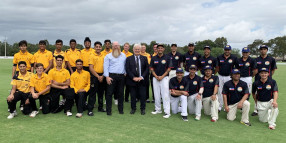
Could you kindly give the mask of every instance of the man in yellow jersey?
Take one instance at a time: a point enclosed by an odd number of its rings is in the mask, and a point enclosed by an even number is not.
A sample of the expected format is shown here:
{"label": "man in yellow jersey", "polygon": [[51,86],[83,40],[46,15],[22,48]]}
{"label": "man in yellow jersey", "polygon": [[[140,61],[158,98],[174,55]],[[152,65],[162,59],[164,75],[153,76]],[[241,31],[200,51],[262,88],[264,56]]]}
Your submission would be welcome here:
{"label": "man in yellow jersey", "polygon": [[[147,45],[146,44],[142,44],[141,49],[141,53],[139,53],[143,56],[147,57],[148,63],[150,66],[151,56],[150,54],[146,52],[146,49]],[[149,78],[146,78],[146,84],[147,82],[146,89],[146,102],[149,103],[150,103],[149,97],[149,93],[150,79],[149,81],[150,72],[149,72],[147,77]],[[153,99],[154,101],[154,98]]]}
{"label": "man in yellow jersey", "polygon": [[65,57],[66,55],[66,60],[68,61],[67,64],[67,66],[71,74],[76,71],[76,65],[75,61],[78,59],[80,59],[80,57],[81,53],[79,49],[76,49],[76,44],[77,46],[76,40],[72,39],[70,41],[70,49],[66,50]]}
{"label": "man in yellow jersey", "polygon": [[39,63],[37,63],[36,66],[36,71],[37,73],[32,76],[30,84],[32,97],[29,98],[30,103],[33,111],[32,112],[30,115],[30,117],[35,117],[38,113],[38,109],[37,109],[35,100],[38,99],[39,99],[42,106],[42,113],[44,114],[48,114],[50,111],[50,104],[51,100],[50,95],[50,86],[51,82],[50,79],[47,74],[42,71],[44,71],[43,64]]}
{"label": "man in yellow jersey", "polygon": [[86,100],[85,102],[85,97],[90,88],[90,73],[84,70],[83,69],[83,62],[81,59],[77,59],[79,60],[76,60],[76,65],[77,69],[76,70],[71,76],[71,82],[70,87],[74,89],[75,95],[75,99],[77,107],[77,112],[76,117],[79,118],[83,116],[83,110]]}
{"label": "man in yellow jersey", "polygon": [[81,50],[81,58],[80,58],[83,62],[83,69],[89,72],[89,61],[88,63],[90,56],[94,53],[94,49],[92,48],[91,47],[91,41],[89,37],[86,37],[84,41],[84,44],[85,48]]}
{"label": "man in yellow jersey", "polygon": [[25,61],[27,65],[27,66],[26,70],[30,72],[33,71],[34,63],[34,59],[33,55],[28,52],[27,49],[27,41],[25,40],[21,40],[23,41],[20,41],[18,45],[19,45],[19,47],[20,51],[14,55],[13,62],[12,74],[12,78],[14,77],[15,73],[15,72],[19,72],[19,70],[18,66],[17,66],[20,61]]}
{"label": "man in yellow jersey", "polygon": [[65,52],[63,50],[62,52],[63,42],[61,39],[57,39],[55,43],[56,48],[53,54],[54,59],[53,60],[53,67],[55,68],[57,66],[55,57],[59,55],[63,56],[65,59],[63,62],[62,67],[65,68],[67,67],[67,64],[66,64],[68,60],[67,59],[65,56]]}
{"label": "man in yellow jersey", "polygon": [[104,76],[103,77],[103,72],[104,56],[105,55],[101,54],[102,47],[102,43],[98,41],[97,40],[94,44],[95,53],[91,56],[90,57],[89,63],[89,67],[91,75],[91,85],[89,98],[89,102],[91,102],[88,107],[89,112],[92,112],[94,105],[96,101],[96,92],[98,95],[98,112],[105,112],[105,110],[103,108],[103,95],[106,89],[106,80]]}
{"label": "man in yellow jersey", "polygon": [[28,97],[29,99],[30,91],[30,85],[29,87],[30,81],[31,76],[32,78],[33,73],[29,72],[27,72],[26,67],[27,69],[27,65],[25,61],[21,61],[19,62],[18,63],[19,73],[14,75],[12,82],[11,81],[12,89],[10,94],[7,98],[7,100],[8,106],[10,110],[10,114],[7,118],[7,119],[11,119],[15,117],[17,114],[16,109],[16,105],[19,100],[23,101],[24,105],[24,110],[22,110],[23,114],[30,114],[31,112]]}
{"label": "man in yellow jersey", "polygon": [[[123,46],[123,50],[122,51],[126,56],[126,58],[133,55],[130,51],[129,53],[130,45],[130,44],[126,42]],[[125,82],[125,84],[125,102],[129,102],[129,98],[130,90],[128,85],[127,87]],[[125,81],[126,83],[126,80]]]}
{"label": "man in yellow jersey", "polygon": [[46,41],[42,40],[40,41],[39,42],[39,50],[34,54],[35,64],[40,63],[42,63],[44,67],[42,68],[44,68],[44,72],[47,73],[48,73],[48,72],[52,66],[53,57],[52,52],[51,52],[47,50],[46,49]]}
{"label": "man in yellow jersey", "polygon": [[105,56],[110,53],[112,52],[111,45],[111,40],[107,39],[104,41],[104,43],[105,49],[100,53],[103,54]]}
{"label": "man in yellow jersey", "polygon": [[74,92],[72,88],[69,88],[70,84],[70,76],[69,71],[62,67],[62,66],[64,59],[65,58],[61,55],[59,55],[55,57],[57,66],[51,70],[50,70],[49,74],[48,74],[51,80],[51,91],[50,93],[52,101],[51,104],[51,112],[53,113],[57,113],[61,111],[62,109],[59,105],[60,94],[61,95],[63,95],[64,99],[65,97],[64,111],[65,112],[67,116],[72,116],[71,110],[73,103],[74,96]]}

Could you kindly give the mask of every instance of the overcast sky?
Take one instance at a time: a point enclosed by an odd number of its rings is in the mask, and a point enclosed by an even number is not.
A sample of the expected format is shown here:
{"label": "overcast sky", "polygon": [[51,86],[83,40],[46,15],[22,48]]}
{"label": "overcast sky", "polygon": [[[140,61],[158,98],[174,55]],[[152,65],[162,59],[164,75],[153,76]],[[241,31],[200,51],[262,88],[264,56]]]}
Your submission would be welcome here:
{"label": "overcast sky", "polygon": [[209,39],[215,40],[215,38],[223,36],[227,38],[232,47],[240,49],[258,38],[266,41],[277,36],[281,36],[286,34],[286,0],[1,0],[0,7],[0,41],[3,41],[5,36],[10,44],[24,39],[31,43],[36,43],[42,39],[48,39],[50,43],[54,43],[56,39],[63,39],[66,46],[71,38],[75,38],[78,43],[82,44],[85,37],[89,36],[93,42],[98,41],[103,42],[105,38],[114,41],[118,41],[122,44],[126,42],[132,43],[156,41],[162,43],[176,43],[180,46],[183,46],[190,42]]}

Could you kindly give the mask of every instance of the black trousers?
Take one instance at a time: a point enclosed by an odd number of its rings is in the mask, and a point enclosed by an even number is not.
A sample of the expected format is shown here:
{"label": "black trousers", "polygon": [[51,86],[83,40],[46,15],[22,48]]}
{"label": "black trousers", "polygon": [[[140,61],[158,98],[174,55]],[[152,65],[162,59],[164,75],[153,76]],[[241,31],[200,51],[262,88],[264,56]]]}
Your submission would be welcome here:
{"label": "black trousers", "polygon": [[110,77],[114,80],[112,82],[109,86],[107,83],[106,100],[106,109],[107,113],[111,113],[112,109],[112,97],[113,93],[115,94],[113,95],[118,97],[118,108],[119,112],[123,112],[123,98],[124,92],[125,76],[122,74],[114,74],[110,73],[109,76]]}
{"label": "black trousers", "polygon": [[64,95],[63,96],[66,100],[64,107],[64,109],[65,113],[67,111],[71,111],[74,100],[74,89],[72,88],[63,89],[51,88],[50,92],[51,98],[51,110],[52,112],[56,111],[59,107],[59,103],[60,95]]}
{"label": "black trousers", "polygon": [[136,98],[139,97],[140,103],[140,108],[141,110],[145,110],[146,104],[146,86],[138,84],[139,85],[133,86],[128,86],[130,87],[131,99],[131,108],[132,110],[136,110]]}
{"label": "black trousers", "polygon": [[151,72],[150,77],[150,82],[148,80],[148,86],[146,90],[148,90],[148,95],[146,99],[149,99],[149,83],[152,83],[151,84],[152,93],[153,101],[155,99],[154,96],[153,83],[153,76]]}
{"label": "black trousers", "polygon": [[[51,109],[50,111],[51,98],[50,93],[48,93],[44,95],[40,95],[38,98],[40,102],[40,104],[42,107],[42,112],[43,114],[47,114],[50,113]],[[29,99],[31,106],[31,107],[33,111],[37,111],[38,110],[36,104],[35,99],[31,96],[30,95]]]}
{"label": "black trousers", "polygon": [[[125,101],[129,101],[130,89],[128,85],[127,86],[125,82]],[[126,76],[125,78],[127,78]],[[126,79],[125,80],[126,82]]]}
{"label": "black trousers", "polygon": [[87,93],[85,92],[77,92],[79,93],[75,94],[75,98],[77,109],[77,113],[83,113],[84,105],[85,107],[85,101],[86,103],[85,99],[87,95]]}
{"label": "black trousers", "polygon": [[[94,77],[96,76],[91,75],[91,84],[90,93],[89,97],[94,97],[93,99],[89,98],[89,102],[90,104],[88,105],[92,105],[92,110],[96,101],[96,95],[97,93],[98,103],[98,110],[104,109],[103,108],[103,100],[104,94],[106,91],[106,79],[104,78],[102,82],[99,82],[98,78]],[[102,73],[98,73],[99,76],[101,76],[104,74]],[[90,101],[91,99],[91,103]]]}
{"label": "black trousers", "polygon": [[20,102],[24,104],[23,105],[24,110],[22,111],[24,115],[25,114],[26,115],[31,113],[32,112],[31,105],[29,104],[25,104],[26,100],[29,99],[30,93],[24,93],[20,91],[16,91],[14,94],[14,99],[10,102],[7,101],[8,107],[10,109],[10,113],[13,113],[16,109],[16,105],[18,101],[22,101]]}

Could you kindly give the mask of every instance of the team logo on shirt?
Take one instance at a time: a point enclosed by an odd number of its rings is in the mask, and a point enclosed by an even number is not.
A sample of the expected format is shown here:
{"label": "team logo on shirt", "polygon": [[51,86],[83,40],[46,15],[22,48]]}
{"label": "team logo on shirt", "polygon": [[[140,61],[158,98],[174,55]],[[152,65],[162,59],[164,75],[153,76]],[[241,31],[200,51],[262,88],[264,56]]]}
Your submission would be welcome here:
{"label": "team logo on shirt", "polygon": [[243,66],[243,64],[239,64],[239,66]]}
{"label": "team logo on shirt", "polygon": [[260,90],[263,88],[261,86],[256,88],[258,88],[258,90]]}
{"label": "team logo on shirt", "polygon": [[265,65],[269,65],[271,63],[269,61],[265,61]]}
{"label": "team logo on shirt", "polygon": [[266,88],[268,90],[270,90],[271,89],[271,85],[267,85]]}
{"label": "team logo on shirt", "polygon": [[193,81],[193,85],[197,85],[197,81]]}
{"label": "team logo on shirt", "polygon": [[193,60],[197,60],[197,57],[193,57]]}
{"label": "team logo on shirt", "polygon": [[250,63],[248,62],[244,65],[247,67],[251,66],[250,65]]}
{"label": "team logo on shirt", "polygon": [[190,58],[186,58],[186,60],[190,60]]}
{"label": "team logo on shirt", "polygon": [[212,64],[212,60],[209,60],[208,63],[211,64]]}
{"label": "team logo on shirt", "polygon": [[174,58],[177,60],[180,58],[177,56]]}
{"label": "team logo on shirt", "polygon": [[159,62],[158,61],[154,61],[154,64],[158,64]]}
{"label": "team logo on shirt", "polygon": [[227,62],[232,63],[233,62],[232,59],[228,59],[230,60]]}
{"label": "team logo on shirt", "polygon": [[209,79],[209,82],[212,83],[215,81],[213,79]]}
{"label": "team logo on shirt", "polygon": [[166,63],[166,60],[162,60],[161,63],[164,64]]}
{"label": "team logo on shirt", "polygon": [[185,88],[184,87],[182,84],[180,87],[181,90]]}
{"label": "team logo on shirt", "polygon": [[242,91],[242,87],[238,87],[237,90],[237,91],[241,92]]}
{"label": "team logo on shirt", "polygon": [[220,63],[223,63],[224,61],[225,60],[220,60]]}
{"label": "team logo on shirt", "polygon": [[206,61],[201,61],[202,64],[206,63],[204,62]]}
{"label": "team logo on shirt", "polygon": [[258,61],[257,64],[261,64],[261,61]]}
{"label": "team logo on shirt", "polygon": [[229,88],[230,91],[234,91],[236,89],[232,88]]}

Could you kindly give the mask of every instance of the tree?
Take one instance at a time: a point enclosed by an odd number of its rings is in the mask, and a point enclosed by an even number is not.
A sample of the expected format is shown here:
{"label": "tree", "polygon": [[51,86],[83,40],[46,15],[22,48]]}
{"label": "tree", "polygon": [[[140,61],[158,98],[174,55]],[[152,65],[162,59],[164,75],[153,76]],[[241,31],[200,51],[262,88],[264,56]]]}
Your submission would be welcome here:
{"label": "tree", "polygon": [[286,36],[282,36],[284,37],[277,37],[273,39],[270,39],[267,44],[274,57],[282,57],[284,62],[285,58],[286,52]]}
{"label": "tree", "polygon": [[213,41],[208,39],[208,40],[199,41],[195,42],[195,46],[197,51],[199,50],[203,50],[204,46],[216,47],[216,45]]}
{"label": "tree", "polygon": [[259,50],[259,48],[262,44],[263,46],[264,41],[260,39],[255,39],[252,44],[250,44],[247,46],[250,50],[250,54],[256,56],[260,55]]}
{"label": "tree", "polygon": [[216,40],[214,42],[216,46],[216,47],[223,48],[228,44],[227,38],[223,37],[220,37],[216,38]]}

